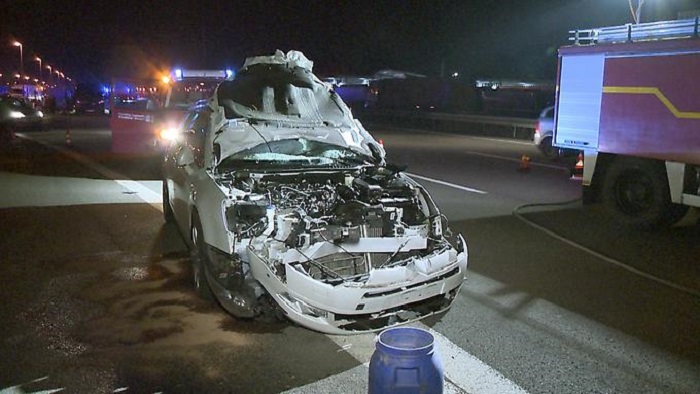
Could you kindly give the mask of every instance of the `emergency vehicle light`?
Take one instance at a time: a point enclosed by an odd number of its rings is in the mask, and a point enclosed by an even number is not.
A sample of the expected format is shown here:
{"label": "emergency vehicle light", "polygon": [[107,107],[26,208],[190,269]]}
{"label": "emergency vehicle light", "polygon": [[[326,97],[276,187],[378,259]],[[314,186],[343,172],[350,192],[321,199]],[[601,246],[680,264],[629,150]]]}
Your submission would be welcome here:
{"label": "emergency vehicle light", "polygon": [[174,71],[175,79],[179,81],[185,78],[222,78],[226,78],[228,75],[228,70],[193,70],[175,69]]}

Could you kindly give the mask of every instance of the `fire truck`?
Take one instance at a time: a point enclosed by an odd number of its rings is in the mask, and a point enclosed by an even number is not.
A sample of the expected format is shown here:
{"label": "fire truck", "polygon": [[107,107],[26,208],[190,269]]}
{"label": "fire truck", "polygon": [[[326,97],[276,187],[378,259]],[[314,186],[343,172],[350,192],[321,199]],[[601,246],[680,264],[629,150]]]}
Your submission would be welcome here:
{"label": "fire truck", "polygon": [[584,202],[601,201],[613,215],[626,224],[647,227],[672,224],[684,216],[689,207],[700,207],[700,39],[698,35],[698,18],[571,31],[569,37],[573,44],[560,48],[557,83],[554,140],[555,146],[580,150],[583,154],[583,171],[582,178]]}
{"label": "fire truck", "polygon": [[111,89],[111,96],[109,102],[110,126],[112,133],[112,151],[118,153],[141,153],[161,150],[174,137],[190,106],[200,100],[209,98],[213,93],[217,85],[227,77],[234,74],[229,70],[193,70],[175,69],[170,74],[156,80],[113,79]]}

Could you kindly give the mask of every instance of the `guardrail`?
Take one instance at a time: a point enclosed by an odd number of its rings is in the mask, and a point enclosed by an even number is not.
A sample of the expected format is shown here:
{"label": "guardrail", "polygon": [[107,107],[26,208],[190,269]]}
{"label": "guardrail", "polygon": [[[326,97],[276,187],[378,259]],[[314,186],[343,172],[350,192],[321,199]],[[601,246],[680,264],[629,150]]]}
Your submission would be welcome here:
{"label": "guardrail", "polygon": [[700,17],[694,19],[690,19],[652,22],[636,24],[627,24],[619,26],[615,26],[577,30],[569,30],[569,40],[577,45],[582,45],[600,43],[633,42],[645,40],[655,40],[699,37]]}
{"label": "guardrail", "polygon": [[357,114],[361,119],[370,123],[400,127],[416,128],[462,134],[492,136],[528,140],[532,139],[537,119],[479,115],[469,114],[461,114],[399,110],[368,110]]}

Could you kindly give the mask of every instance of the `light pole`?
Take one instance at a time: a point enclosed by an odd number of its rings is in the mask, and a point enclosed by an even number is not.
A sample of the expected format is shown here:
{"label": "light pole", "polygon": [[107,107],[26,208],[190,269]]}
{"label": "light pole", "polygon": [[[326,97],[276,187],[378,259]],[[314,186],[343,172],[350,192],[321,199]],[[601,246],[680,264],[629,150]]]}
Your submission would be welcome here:
{"label": "light pole", "polygon": [[15,46],[17,46],[19,47],[20,55],[20,74],[24,74],[23,63],[23,46],[20,42],[16,41],[12,44]]}
{"label": "light pole", "polygon": [[39,78],[41,81],[42,77],[42,59],[37,56],[34,60],[38,61],[39,67]]}
{"label": "light pole", "polygon": [[47,81],[47,82],[50,86],[52,78],[52,66],[48,65],[46,65],[45,68],[47,68],[49,71],[49,75]]}
{"label": "light pole", "polygon": [[54,71],[56,75],[55,79],[56,81],[56,85],[59,86],[63,86],[63,84],[60,80],[60,78],[62,74],[59,70],[54,68]]}

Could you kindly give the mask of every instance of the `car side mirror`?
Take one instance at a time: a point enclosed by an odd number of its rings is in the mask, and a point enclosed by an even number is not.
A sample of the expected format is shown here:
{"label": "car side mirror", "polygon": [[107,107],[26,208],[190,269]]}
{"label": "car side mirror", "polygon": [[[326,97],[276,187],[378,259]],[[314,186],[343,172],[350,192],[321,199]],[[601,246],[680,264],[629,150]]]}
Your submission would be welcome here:
{"label": "car side mirror", "polygon": [[184,167],[188,165],[193,164],[195,160],[194,154],[189,146],[183,145],[178,149],[175,160],[178,167]]}

